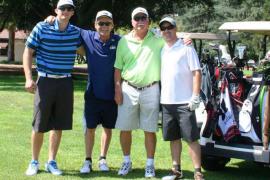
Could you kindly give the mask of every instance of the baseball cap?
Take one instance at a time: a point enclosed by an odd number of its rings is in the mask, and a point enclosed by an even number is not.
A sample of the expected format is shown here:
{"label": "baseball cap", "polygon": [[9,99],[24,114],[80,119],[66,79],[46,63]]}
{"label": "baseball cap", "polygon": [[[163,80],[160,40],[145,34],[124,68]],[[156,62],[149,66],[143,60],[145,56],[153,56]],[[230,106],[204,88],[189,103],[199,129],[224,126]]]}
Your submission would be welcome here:
{"label": "baseball cap", "polygon": [[104,10],[100,11],[99,11],[96,16],[96,20],[100,17],[105,16],[110,18],[113,19],[112,13],[108,11]]}
{"label": "baseball cap", "polygon": [[146,9],[141,7],[138,7],[134,9],[131,16],[132,18],[133,19],[135,15],[140,14],[138,13],[143,13],[144,14],[148,17],[149,17],[148,13]]}
{"label": "baseball cap", "polygon": [[171,17],[167,16],[167,17],[162,18],[160,22],[159,21],[159,25],[160,27],[163,22],[167,22],[174,26],[176,26],[176,21]]}
{"label": "baseball cap", "polygon": [[74,7],[75,7],[72,0],[59,0],[57,4],[57,8],[59,8],[61,6],[66,5],[70,5]]}

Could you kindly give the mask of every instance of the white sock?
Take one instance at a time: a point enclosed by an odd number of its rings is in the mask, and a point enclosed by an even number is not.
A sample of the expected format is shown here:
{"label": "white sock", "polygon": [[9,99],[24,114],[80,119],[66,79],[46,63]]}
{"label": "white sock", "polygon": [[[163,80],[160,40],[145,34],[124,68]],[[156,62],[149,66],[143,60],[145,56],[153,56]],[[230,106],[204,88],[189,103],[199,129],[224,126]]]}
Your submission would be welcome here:
{"label": "white sock", "polygon": [[146,165],[149,166],[154,165],[154,159],[152,158],[147,158],[147,160]]}
{"label": "white sock", "polygon": [[130,162],[130,160],[131,162],[130,155],[126,155],[128,156],[124,156],[124,162]]}

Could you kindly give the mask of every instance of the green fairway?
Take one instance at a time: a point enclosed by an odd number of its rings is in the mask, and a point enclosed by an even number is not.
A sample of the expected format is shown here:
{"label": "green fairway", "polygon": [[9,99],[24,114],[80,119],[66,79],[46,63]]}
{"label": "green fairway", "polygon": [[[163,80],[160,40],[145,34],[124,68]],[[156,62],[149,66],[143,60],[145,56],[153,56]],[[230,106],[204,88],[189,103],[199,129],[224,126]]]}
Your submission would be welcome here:
{"label": "green fairway", "polygon": [[[145,154],[144,145],[144,136],[142,131],[133,131],[133,141],[131,158],[133,162],[133,171],[125,177],[120,177],[116,174],[122,161],[122,155],[119,142],[119,131],[114,129],[113,137],[107,158],[111,171],[107,173],[102,173],[98,171],[97,163],[99,155],[100,133],[101,128],[97,128],[96,139],[93,155],[93,167],[94,171],[87,175],[80,175],[79,170],[84,159],[84,144],[82,124],[83,104],[83,97],[86,84],[86,80],[78,80],[74,81],[75,87],[74,99],[75,97],[74,112],[73,131],[64,131],[57,159],[59,167],[64,172],[63,176],[57,177],[47,173],[44,170],[44,163],[46,162],[48,153],[48,136],[46,135],[44,139],[44,143],[41,151],[40,158],[41,171],[38,175],[30,178],[24,175],[26,169],[31,158],[30,141],[31,127],[33,107],[33,95],[28,93],[24,89],[24,77],[20,76],[8,76],[0,75],[0,171],[0,180],[37,179],[95,179],[99,180],[104,179],[144,179]],[[249,180],[253,179],[264,180],[270,180],[270,169],[257,165],[253,162],[249,162],[233,159],[223,171],[216,172],[204,171],[205,176],[207,180],[237,180],[242,179]],[[161,177],[167,174],[168,170],[171,166],[171,160],[170,156],[169,143],[162,140],[162,133],[160,129],[157,135],[158,140],[155,160],[156,174],[156,179],[161,179]],[[186,179],[193,179],[193,169],[191,160],[188,155],[187,145],[183,143],[184,147],[182,157],[182,168]]]}

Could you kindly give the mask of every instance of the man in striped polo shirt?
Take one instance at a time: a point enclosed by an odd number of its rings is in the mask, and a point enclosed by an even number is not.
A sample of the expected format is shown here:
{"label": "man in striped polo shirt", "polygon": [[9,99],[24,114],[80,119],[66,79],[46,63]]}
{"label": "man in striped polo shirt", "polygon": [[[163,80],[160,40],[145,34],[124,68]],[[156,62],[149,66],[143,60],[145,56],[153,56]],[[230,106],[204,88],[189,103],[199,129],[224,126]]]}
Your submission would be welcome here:
{"label": "man in striped polo shirt", "polygon": [[[28,92],[35,93],[34,114],[32,136],[32,158],[25,175],[33,175],[37,174],[39,167],[38,157],[42,146],[44,133],[50,131],[49,144],[49,154],[48,161],[45,165],[45,170],[55,175],[61,175],[62,171],[58,169],[55,159],[61,139],[62,130],[68,130],[72,129],[73,99],[73,84],[71,76],[71,73],[74,63],[76,51],[81,44],[80,39],[80,31],[74,26],[69,23],[70,18],[74,15],[74,9],[75,7],[72,0],[59,0],[55,11],[57,15],[57,19],[53,25],[43,22],[39,22],[34,28],[27,40],[25,50],[23,56],[23,64],[26,78],[25,87]],[[34,52],[36,53],[36,59],[38,78],[36,82],[32,79],[32,60]]]}

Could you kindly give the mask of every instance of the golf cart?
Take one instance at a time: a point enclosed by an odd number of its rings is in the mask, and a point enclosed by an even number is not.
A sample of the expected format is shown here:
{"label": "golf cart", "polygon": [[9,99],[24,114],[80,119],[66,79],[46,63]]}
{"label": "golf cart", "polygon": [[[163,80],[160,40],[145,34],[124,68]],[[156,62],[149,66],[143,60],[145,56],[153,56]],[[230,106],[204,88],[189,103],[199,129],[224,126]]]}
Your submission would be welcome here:
{"label": "golf cart", "polygon": [[[194,46],[198,54],[199,59],[201,63],[203,74],[214,74],[212,73],[208,73],[208,71],[213,71],[214,66],[219,66],[220,62],[227,56],[230,56],[227,51],[225,51],[223,47],[226,47],[223,44],[227,43],[227,36],[225,33],[221,34],[209,33],[195,33],[181,32],[177,32],[177,36],[180,38],[188,38],[192,39],[193,43]],[[202,83],[202,88],[201,95],[203,98],[203,102],[200,103],[200,107],[195,111],[196,113],[197,125],[200,130],[204,121],[205,122],[207,118],[207,113],[205,109],[205,103],[206,105],[210,95],[210,91],[203,91],[207,85],[207,83]],[[234,35],[230,37],[232,42],[234,42],[238,40],[238,36]]]}
{"label": "golf cart", "polygon": [[[270,115],[269,106],[270,102],[269,83],[269,70],[258,72],[254,71],[251,77],[245,76],[243,72],[248,63],[239,63],[243,57],[238,56],[238,64],[234,62],[234,66],[227,66],[225,65],[215,69],[215,76],[216,86],[219,90],[219,94],[212,95],[212,98],[206,106],[207,118],[202,124],[200,142],[202,153],[202,167],[207,170],[220,170],[224,168],[231,158],[243,159],[270,165],[269,127]],[[246,32],[264,35],[264,55],[266,52],[266,44],[267,36],[270,35],[270,22],[229,22],[221,25],[219,29],[227,32],[228,45],[231,58],[235,59],[234,54],[235,42],[232,42],[232,33],[237,32]],[[240,50],[246,49],[241,46]]]}

